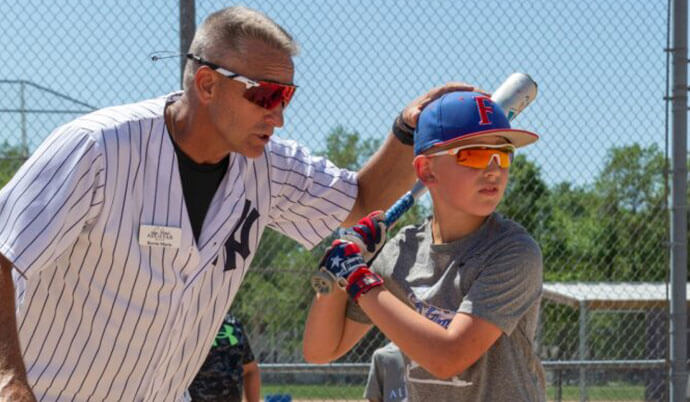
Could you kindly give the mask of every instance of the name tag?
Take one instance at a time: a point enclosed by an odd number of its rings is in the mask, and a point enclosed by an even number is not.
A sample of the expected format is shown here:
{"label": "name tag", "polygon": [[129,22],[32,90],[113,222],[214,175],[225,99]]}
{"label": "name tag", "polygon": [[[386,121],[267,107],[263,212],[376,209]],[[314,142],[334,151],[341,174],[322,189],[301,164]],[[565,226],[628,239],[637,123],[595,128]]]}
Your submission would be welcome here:
{"label": "name tag", "polygon": [[155,247],[180,248],[182,234],[180,228],[159,226],[141,225],[139,232],[139,244],[143,246]]}

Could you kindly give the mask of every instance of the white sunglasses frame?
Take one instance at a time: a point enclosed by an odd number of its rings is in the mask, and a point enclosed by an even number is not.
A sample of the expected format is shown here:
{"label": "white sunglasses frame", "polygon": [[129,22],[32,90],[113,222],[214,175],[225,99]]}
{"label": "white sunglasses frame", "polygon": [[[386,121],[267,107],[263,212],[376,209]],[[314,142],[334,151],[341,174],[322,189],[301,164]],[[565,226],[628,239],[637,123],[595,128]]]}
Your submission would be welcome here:
{"label": "white sunglasses frame", "polygon": [[[509,149],[512,154],[515,154],[517,148],[513,145],[508,143],[502,144],[470,144],[449,149],[429,154],[425,154],[425,156],[430,157],[446,155],[456,156],[458,152],[464,149],[479,148],[484,148],[501,150],[502,149]],[[487,167],[495,160],[498,165],[500,165],[499,155],[494,154],[488,162]],[[512,165],[512,159],[511,162]]]}

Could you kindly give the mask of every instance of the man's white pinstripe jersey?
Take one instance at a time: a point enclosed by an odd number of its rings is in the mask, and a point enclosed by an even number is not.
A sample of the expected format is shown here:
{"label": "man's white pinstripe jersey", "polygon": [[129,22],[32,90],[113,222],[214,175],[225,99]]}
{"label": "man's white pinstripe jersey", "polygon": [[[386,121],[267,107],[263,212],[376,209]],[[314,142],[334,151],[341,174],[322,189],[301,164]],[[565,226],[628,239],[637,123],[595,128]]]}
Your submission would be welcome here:
{"label": "man's white pinstripe jersey", "polygon": [[[164,105],[180,93],[148,101],[96,111],[55,130],[0,193],[0,250],[14,265],[18,328],[30,385],[39,400],[124,400],[170,401],[180,399],[204,360],[218,328],[239,287],[266,225],[310,247],[332,232],[349,213],[357,193],[355,173],[339,169],[323,158],[314,157],[294,142],[272,138],[261,157],[252,160],[232,153],[228,170],[208,210],[198,244],[195,242],[183,197],[175,152],[163,118]],[[181,237],[171,236],[171,247],[141,246],[140,225],[181,228]]]}

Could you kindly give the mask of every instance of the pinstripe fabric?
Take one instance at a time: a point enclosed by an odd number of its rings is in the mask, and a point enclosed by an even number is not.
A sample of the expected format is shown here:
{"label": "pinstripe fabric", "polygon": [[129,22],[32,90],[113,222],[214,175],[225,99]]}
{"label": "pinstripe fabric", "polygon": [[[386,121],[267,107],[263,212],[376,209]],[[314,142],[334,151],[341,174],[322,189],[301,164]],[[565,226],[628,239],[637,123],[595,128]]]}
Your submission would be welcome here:
{"label": "pinstripe fabric", "polygon": [[[0,193],[0,252],[14,263],[19,334],[30,383],[39,400],[89,400],[168,401],[179,400],[204,360],[211,342],[241,283],[266,225],[311,248],[345,219],[357,194],[355,174],[336,168],[326,160],[312,156],[295,142],[272,138],[261,158],[249,159],[233,153],[228,170],[208,210],[198,244],[194,240],[183,197],[175,152],[162,117],[165,101],[180,95],[176,94],[143,102],[104,109],[82,117],[54,131]],[[146,247],[139,244],[138,235],[141,224],[182,228],[180,248]],[[246,231],[246,256],[225,244],[240,244]]]}

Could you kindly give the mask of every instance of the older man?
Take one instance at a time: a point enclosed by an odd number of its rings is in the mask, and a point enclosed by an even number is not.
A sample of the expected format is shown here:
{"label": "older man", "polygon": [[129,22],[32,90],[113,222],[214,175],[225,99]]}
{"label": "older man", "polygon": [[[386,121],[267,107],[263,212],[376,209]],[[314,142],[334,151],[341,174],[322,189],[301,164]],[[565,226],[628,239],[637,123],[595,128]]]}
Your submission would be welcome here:
{"label": "older man", "polygon": [[53,131],[0,194],[0,398],[16,400],[74,400],[179,401],[204,360],[218,328],[246,273],[265,227],[270,227],[311,248],[341,224],[351,224],[371,210],[383,208],[403,193],[414,181],[409,133],[423,104],[447,90],[472,86],[450,85],[433,90],[409,104],[377,154],[357,173],[341,170],[323,158],[315,157],[297,143],[273,137],[274,129],[284,125],[283,113],[297,89],[293,84],[295,44],[288,33],[264,14],[242,7],[230,7],[212,14],[200,26],[191,45],[182,92],[133,104],[103,109],[77,119]]}

